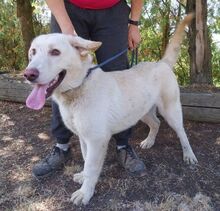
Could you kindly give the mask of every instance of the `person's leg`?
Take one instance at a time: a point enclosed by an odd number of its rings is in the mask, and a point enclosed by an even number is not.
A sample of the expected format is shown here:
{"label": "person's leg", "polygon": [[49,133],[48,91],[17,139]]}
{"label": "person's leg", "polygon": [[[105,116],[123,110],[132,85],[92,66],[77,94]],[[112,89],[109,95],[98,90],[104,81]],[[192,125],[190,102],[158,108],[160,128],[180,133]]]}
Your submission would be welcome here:
{"label": "person's leg", "polygon": [[69,129],[67,129],[62,120],[62,118],[60,114],[58,105],[53,101],[52,102],[52,114],[51,127],[51,131],[53,136],[58,144],[68,144],[68,143],[70,139],[73,134]]}
{"label": "person's leg", "polygon": [[[122,51],[128,47],[128,21],[130,10],[125,1],[121,1],[116,5],[109,9],[97,11],[93,13],[94,23],[93,28],[90,35],[92,40],[101,41],[103,45],[97,50],[96,55],[98,63],[100,63]],[[139,159],[133,149],[129,146],[128,142],[132,132],[131,128],[113,136],[116,140],[117,147],[118,151],[119,160],[124,167],[131,173],[135,175],[143,175],[145,170],[145,166],[143,162]],[[129,64],[127,54],[125,53],[118,58],[103,66],[102,69],[105,71],[124,70],[129,68]]]}
{"label": "person's leg", "polygon": [[[66,144],[68,143],[71,136],[72,136],[72,132],[66,128],[62,120],[59,110],[58,105],[54,102],[52,102],[52,120],[51,129],[53,137],[57,140],[57,143],[62,144]],[[86,11],[79,8],[67,1],[65,1],[65,4],[67,12],[71,20],[78,35],[86,39],[90,39],[89,38],[88,26],[87,26],[84,18],[86,18]],[[52,33],[61,32],[60,28],[54,17],[52,15],[51,22],[51,31]]]}
{"label": "person's leg", "polygon": [[[100,63],[113,56],[125,50],[128,46],[128,20],[130,9],[123,0],[120,3],[109,9],[99,11],[95,14],[95,18],[96,22],[92,31],[91,35],[91,39],[93,40],[102,41],[102,46],[96,51],[97,62]],[[124,53],[123,55],[107,64],[102,67],[103,70],[108,72],[109,71],[129,69],[129,64],[127,54],[128,53]],[[114,137],[118,146],[124,146],[128,145],[128,141],[131,135],[131,129],[122,132],[118,134],[114,135]]]}

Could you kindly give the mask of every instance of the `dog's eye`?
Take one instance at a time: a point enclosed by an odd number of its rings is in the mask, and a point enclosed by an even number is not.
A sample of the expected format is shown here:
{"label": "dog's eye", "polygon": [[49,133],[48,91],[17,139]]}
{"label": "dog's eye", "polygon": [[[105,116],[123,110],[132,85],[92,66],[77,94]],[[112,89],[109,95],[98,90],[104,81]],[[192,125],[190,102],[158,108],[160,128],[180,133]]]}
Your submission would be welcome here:
{"label": "dog's eye", "polygon": [[30,50],[29,55],[29,63],[32,59],[32,58],[36,53],[36,48],[35,50],[34,48]]}
{"label": "dog's eye", "polygon": [[33,48],[32,51],[32,55],[35,55],[36,53],[36,49]]}
{"label": "dog's eye", "polygon": [[55,56],[61,55],[60,54],[61,52],[57,49],[53,49],[50,51],[50,55]]}

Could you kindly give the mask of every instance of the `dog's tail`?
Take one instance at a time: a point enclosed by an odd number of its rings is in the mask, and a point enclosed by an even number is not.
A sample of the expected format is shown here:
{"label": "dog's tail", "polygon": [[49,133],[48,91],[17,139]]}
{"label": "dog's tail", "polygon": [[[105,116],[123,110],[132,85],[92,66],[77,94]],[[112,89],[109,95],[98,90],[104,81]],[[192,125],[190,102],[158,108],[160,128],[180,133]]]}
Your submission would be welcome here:
{"label": "dog's tail", "polygon": [[177,28],[170,42],[167,47],[164,55],[162,59],[163,62],[163,60],[167,63],[172,67],[173,67],[177,60],[180,48],[181,43],[184,35],[185,33],[185,27],[189,25],[194,17],[194,13],[190,13],[181,21],[177,27]]}

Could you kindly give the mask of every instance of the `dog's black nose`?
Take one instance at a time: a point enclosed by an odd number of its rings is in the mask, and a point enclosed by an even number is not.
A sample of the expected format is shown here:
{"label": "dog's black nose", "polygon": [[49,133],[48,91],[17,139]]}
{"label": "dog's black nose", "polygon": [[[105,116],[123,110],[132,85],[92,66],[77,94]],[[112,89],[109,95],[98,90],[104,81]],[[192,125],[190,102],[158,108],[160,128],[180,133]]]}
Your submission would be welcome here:
{"label": "dog's black nose", "polygon": [[31,69],[26,69],[24,75],[25,78],[30,81],[33,81],[37,79],[39,75],[39,73],[38,69],[34,68],[29,68]]}

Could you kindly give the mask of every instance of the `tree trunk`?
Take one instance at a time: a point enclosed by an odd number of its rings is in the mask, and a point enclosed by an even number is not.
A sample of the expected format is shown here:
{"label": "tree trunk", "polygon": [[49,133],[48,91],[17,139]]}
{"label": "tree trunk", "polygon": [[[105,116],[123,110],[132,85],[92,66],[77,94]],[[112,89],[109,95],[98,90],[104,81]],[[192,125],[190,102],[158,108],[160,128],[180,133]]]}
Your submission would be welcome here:
{"label": "tree trunk", "polygon": [[212,80],[211,59],[211,49],[210,42],[208,34],[207,19],[207,0],[187,0],[186,10],[188,14],[190,12],[195,12],[195,16],[196,16],[189,28],[189,34],[188,32],[189,42],[190,67],[190,83],[193,84],[212,84]]}
{"label": "tree trunk", "polygon": [[34,30],[32,18],[33,13],[31,4],[30,0],[16,0],[17,6],[17,16],[19,19],[21,26],[22,35],[25,48],[25,53],[27,59],[28,56],[28,50],[30,46],[31,42],[35,35]]}

